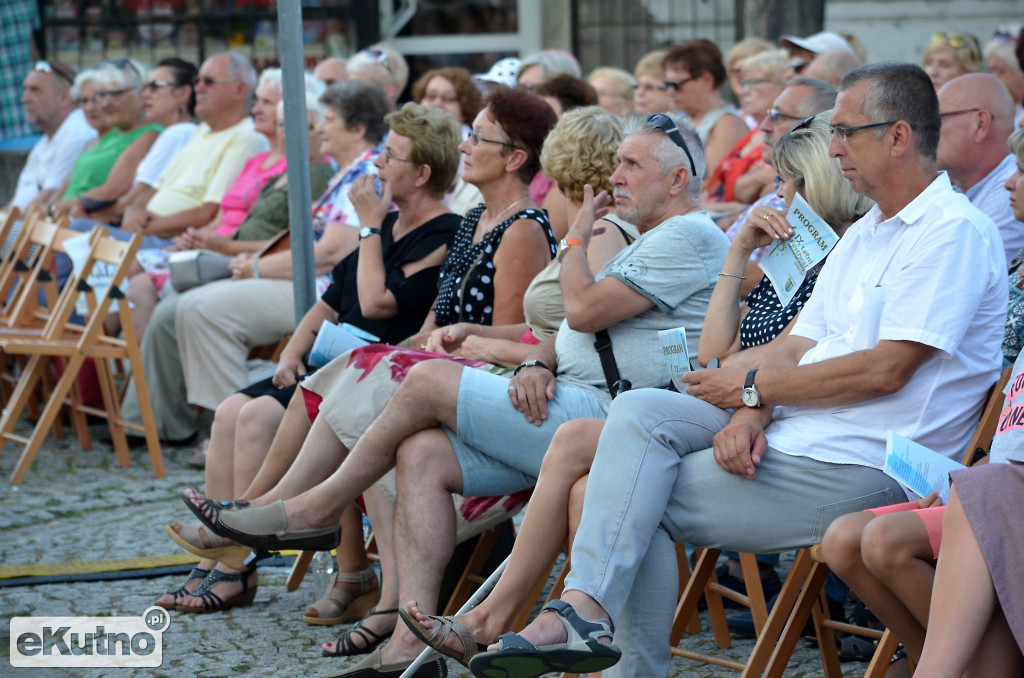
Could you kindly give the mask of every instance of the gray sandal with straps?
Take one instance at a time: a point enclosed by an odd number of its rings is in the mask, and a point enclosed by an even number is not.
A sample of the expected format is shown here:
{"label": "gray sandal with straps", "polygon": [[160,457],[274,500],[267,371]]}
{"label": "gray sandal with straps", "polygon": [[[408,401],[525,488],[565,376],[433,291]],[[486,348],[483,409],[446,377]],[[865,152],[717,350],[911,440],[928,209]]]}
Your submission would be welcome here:
{"label": "gray sandal with straps", "polygon": [[617,646],[600,642],[599,638],[613,636],[614,626],[610,620],[590,620],[580,616],[572,606],[560,600],[550,601],[541,612],[554,612],[567,631],[568,638],[565,643],[540,646],[535,646],[516,633],[504,633],[499,637],[500,651],[478,653],[470,662],[469,667],[475,676],[486,676],[490,678],[535,678],[550,673],[591,673],[604,670],[618,662],[621,657],[621,651]]}
{"label": "gray sandal with straps", "polygon": [[[360,655],[369,653],[373,651],[390,637],[392,632],[378,633],[361,625],[369,618],[377,615],[394,614],[398,612],[398,608],[378,611],[373,609],[354,627],[348,632],[337,637],[335,641],[335,647],[333,651],[322,649],[322,656],[331,657]],[[356,646],[352,640],[352,636],[357,636],[363,640],[365,646]]]}

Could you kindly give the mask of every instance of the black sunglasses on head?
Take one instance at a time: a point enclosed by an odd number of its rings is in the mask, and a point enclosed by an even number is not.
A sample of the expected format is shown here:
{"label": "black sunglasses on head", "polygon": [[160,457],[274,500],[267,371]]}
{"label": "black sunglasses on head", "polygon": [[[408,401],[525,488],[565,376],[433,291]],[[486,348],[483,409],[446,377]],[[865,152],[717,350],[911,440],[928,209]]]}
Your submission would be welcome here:
{"label": "black sunglasses on head", "polygon": [[648,119],[649,124],[665,132],[670,139],[685,152],[691,167],[691,176],[696,176],[696,171],[695,164],[690,151],[683,137],[679,131],[675,123],[669,116],[660,113],[651,115]]}

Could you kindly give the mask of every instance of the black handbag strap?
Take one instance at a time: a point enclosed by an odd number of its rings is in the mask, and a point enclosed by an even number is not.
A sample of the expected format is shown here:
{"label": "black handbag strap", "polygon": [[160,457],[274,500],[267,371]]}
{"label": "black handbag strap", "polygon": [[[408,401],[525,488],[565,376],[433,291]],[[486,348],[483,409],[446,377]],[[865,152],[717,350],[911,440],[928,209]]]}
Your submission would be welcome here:
{"label": "black handbag strap", "polygon": [[631,382],[625,379],[621,379],[613,351],[611,339],[607,329],[603,329],[596,332],[594,346],[599,356],[609,392],[613,399],[620,393],[631,389]]}

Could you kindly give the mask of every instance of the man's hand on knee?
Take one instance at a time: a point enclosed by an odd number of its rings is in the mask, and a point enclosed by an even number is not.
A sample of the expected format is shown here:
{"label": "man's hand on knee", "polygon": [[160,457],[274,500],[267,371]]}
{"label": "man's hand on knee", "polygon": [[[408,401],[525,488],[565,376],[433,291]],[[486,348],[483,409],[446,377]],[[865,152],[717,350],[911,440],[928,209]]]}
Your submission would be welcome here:
{"label": "man's hand on knee", "polygon": [[554,397],[556,388],[556,381],[553,373],[543,366],[523,368],[519,374],[510,379],[508,390],[510,400],[514,408],[523,413],[527,421],[540,426],[547,417],[547,401]]}
{"label": "man's hand on knee", "polygon": [[713,450],[716,461],[726,471],[752,479],[755,479],[755,468],[760,462],[767,448],[767,441],[759,417],[743,416],[744,410],[739,410],[730,423],[713,438]]}

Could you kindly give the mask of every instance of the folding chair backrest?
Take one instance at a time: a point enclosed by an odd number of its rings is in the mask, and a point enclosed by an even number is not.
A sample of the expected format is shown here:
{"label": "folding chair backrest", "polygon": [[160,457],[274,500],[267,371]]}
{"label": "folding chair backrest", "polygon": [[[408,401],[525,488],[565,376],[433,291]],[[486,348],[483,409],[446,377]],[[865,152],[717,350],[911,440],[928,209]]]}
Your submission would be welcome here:
{"label": "folding chair backrest", "polygon": [[[13,261],[10,280],[12,284],[0,310],[0,318],[5,326],[18,328],[40,323],[37,312],[39,308],[39,290],[43,289],[50,304],[56,297],[56,285],[50,270],[53,260],[53,246],[59,232],[67,227],[67,218],[55,221],[47,217],[40,217],[22,231],[25,237],[21,240],[17,258]],[[47,292],[52,288],[53,292]]]}
{"label": "folding chair backrest", "polygon": [[[34,209],[28,216],[0,264],[0,301],[4,302],[0,314],[7,315],[8,307],[13,305],[17,296],[19,286],[30,267],[29,256],[32,251],[29,241],[37,227],[41,224],[45,218],[40,210]],[[5,223],[5,228],[14,226],[8,218]],[[11,229],[7,228],[8,235]]]}

